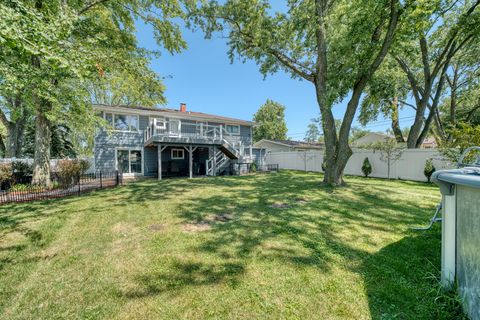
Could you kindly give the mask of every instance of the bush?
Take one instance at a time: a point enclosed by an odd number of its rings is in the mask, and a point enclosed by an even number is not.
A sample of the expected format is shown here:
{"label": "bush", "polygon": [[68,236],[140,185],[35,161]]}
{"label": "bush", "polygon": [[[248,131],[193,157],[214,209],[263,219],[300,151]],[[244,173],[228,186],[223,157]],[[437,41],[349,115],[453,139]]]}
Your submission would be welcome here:
{"label": "bush", "polygon": [[424,175],[426,176],[428,182],[430,183],[432,174],[436,171],[436,168],[434,167],[432,159],[427,159],[425,165],[424,171]]}
{"label": "bush", "polygon": [[366,157],[363,162],[362,168],[361,168],[363,173],[365,177],[368,177],[372,172],[372,167],[370,162],[369,161],[368,157]]}
{"label": "bush", "polygon": [[250,169],[251,172],[256,172],[257,170],[257,164],[254,162],[252,162]]}
{"label": "bush", "polygon": [[321,167],[323,172],[327,171],[326,170],[326,162],[325,159],[322,163]]}
{"label": "bush", "polygon": [[0,184],[5,184],[5,183],[9,184],[13,182],[13,174],[12,165],[9,163],[4,163],[0,164]]}
{"label": "bush", "polygon": [[12,169],[14,177],[14,180],[18,183],[25,183],[27,182],[27,178],[33,174],[33,166],[28,164],[28,163],[20,161],[13,161],[11,165],[12,165]]}
{"label": "bush", "polygon": [[64,186],[68,186],[77,183],[80,176],[84,174],[88,169],[90,165],[89,165],[88,161],[84,160],[72,160],[66,159],[68,160],[62,160],[58,161],[56,168],[56,172],[59,180],[60,185]]}

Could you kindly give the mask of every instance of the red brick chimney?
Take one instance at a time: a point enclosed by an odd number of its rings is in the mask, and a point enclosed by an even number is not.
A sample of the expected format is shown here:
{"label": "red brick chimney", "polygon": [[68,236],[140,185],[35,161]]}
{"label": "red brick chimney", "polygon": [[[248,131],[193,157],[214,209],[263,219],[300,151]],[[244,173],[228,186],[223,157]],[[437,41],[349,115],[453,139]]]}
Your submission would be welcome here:
{"label": "red brick chimney", "polygon": [[186,111],[187,106],[186,105],[185,103],[180,103],[180,112],[185,113]]}

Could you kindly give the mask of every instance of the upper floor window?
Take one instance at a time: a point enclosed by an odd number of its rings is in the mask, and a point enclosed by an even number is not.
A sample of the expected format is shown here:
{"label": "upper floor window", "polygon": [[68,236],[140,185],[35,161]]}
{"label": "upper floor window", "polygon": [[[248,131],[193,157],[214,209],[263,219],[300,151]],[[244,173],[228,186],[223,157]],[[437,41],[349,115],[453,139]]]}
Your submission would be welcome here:
{"label": "upper floor window", "polygon": [[110,113],[106,113],[105,115],[105,119],[107,123],[111,125],[114,130],[123,131],[130,131],[135,132],[139,130],[139,120],[138,115],[115,114]]}
{"label": "upper floor window", "polygon": [[240,126],[238,125],[226,125],[226,131],[231,134],[234,135],[240,135]]}
{"label": "upper floor window", "polygon": [[151,117],[150,120],[152,122],[154,121],[156,124],[156,128],[159,129],[166,129],[166,125],[165,120],[163,117]]}

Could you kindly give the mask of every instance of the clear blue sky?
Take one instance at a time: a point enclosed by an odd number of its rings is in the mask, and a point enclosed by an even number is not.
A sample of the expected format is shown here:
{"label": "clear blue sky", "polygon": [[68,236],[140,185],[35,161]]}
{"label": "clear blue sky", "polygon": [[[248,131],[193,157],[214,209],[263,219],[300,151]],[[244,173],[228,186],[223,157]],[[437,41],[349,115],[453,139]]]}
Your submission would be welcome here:
{"label": "clear blue sky", "polygon": [[[151,68],[165,78],[167,106],[173,108],[177,108],[181,102],[185,102],[189,110],[215,114],[249,120],[257,110],[268,98],[283,104],[286,108],[285,114],[289,137],[299,140],[303,140],[307,126],[312,118],[318,117],[319,112],[313,85],[308,82],[291,79],[288,74],[280,72],[264,79],[254,62],[236,60],[231,64],[227,55],[228,48],[224,39],[216,38],[205,40],[201,31],[193,32],[185,28],[183,35],[188,44],[188,49],[179,54],[174,55],[164,52],[160,58],[153,60]],[[139,22],[137,35],[141,47],[159,50],[153,38],[151,27]],[[372,131],[385,131],[389,126],[389,122],[381,118],[376,122],[366,127]],[[346,101],[334,108],[335,118],[342,118],[345,110]],[[400,118],[411,117],[413,113],[409,110],[402,110]],[[401,122],[402,127],[410,124],[410,119]]]}

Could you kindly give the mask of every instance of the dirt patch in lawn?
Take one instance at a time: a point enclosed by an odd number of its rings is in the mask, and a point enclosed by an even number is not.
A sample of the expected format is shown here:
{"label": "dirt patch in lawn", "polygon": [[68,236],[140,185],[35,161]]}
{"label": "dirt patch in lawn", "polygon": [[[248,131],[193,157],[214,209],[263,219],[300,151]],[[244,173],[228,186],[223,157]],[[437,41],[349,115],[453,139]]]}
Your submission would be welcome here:
{"label": "dirt patch in lawn", "polygon": [[184,232],[195,233],[200,232],[207,231],[211,229],[211,225],[209,223],[205,222],[201,222],[197,223],[190,223],[182,224],[182,229]]}
{"label": "dirt patch in lawn", "polygon": [[294,198],[295,203],[300,204],[305,204],[309,202],[309,200],[303,197],[296,197],[298,198]]}
{"label": "dirt patch in lawn", "polygon": [[152,232],[159,232],[165,229],[165,225],[163,224],[153,224],[148,227],[148,229]]}
{"label": "dirt patch in lawn", "polygon": [[204,221],[208,223],[213,222],[227,222],[232,220],[233,218],[233,214],[229,213],[221,213],[219,214],[213,214],[206,217]]}
{"label": "dirt patch in lawn", "polygon": [[276,202],[271,205],[270,204],[270,208],[279,209],[287,209],[291,208],[291,205],[287,204],[289,203],[280,202]]}

